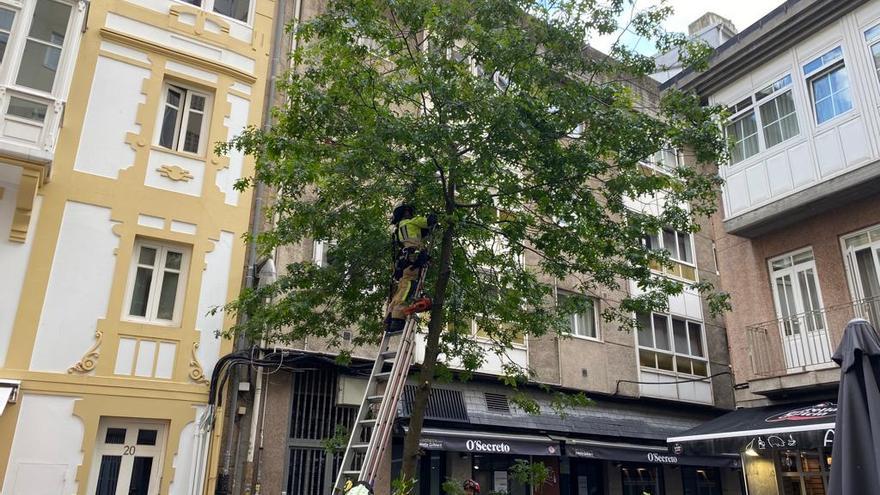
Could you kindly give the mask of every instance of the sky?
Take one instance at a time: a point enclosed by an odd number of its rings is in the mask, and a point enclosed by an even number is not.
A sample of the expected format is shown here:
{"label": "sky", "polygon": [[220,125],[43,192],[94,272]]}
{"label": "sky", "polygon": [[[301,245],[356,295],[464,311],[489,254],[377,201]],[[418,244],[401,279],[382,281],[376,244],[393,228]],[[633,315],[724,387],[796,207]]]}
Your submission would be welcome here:
{"label": "sky", "polygon": [[[705,12],[710,11],[731,20],[737,29],[741,31],[784,2],[781,0],[667,0],[666,3],[672,6],[675,11],[673,15],[667,18],[663,24],[666,30],[686,33],[688,24],[700,17]],[[652,42],[641,40],[634,35],[621,38],[630,48],[634,48],[645,54],[654,54],[656,50]],[[619,36],[615,34],[591,40],[591,45],[605,53]],[[635,0],[636,8],[640,9],[660,3],[659,0]],[[628,11],[625,18],[629,17]]]}

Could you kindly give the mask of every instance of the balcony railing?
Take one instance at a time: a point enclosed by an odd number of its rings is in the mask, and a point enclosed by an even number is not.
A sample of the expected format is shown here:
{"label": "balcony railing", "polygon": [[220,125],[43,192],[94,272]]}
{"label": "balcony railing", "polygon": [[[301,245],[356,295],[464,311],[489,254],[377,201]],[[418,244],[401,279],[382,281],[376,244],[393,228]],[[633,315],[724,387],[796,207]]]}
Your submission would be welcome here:
{"label": "balcony railing", "polygon": [[843,305],[833,306],[753,325],[746,327],[750,361],[754,375],[764,378],[815,370],[831,367],[833,353],[842,336],[843,330],[847,322],[853,318],[864,318],[870,321],[876,326],[880,319],[880,297],[856,301]]}

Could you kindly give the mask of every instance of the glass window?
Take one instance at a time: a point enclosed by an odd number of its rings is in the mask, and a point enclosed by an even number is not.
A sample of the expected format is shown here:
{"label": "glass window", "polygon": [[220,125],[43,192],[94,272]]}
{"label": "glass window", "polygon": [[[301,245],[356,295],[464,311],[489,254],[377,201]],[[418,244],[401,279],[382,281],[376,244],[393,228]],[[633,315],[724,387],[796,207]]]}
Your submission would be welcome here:
{"label": "glass window", "polygon": [[789,90],[783,94],[765,103],[760,106],[761,121],[762,121],[765,144],[767,148],[774,146],[792,137],[796,136],[799,132],[796,113],[792,91]]}
{"label": "glass window", "polygon": [[[592,338],[598,338],[595,301],[590,298],[586,298],[586,302],[587,308],[583,311],[569,315],[569,333],[578,336]],[[564,301],[573,296],[572,295],[560,292],[558,295],[560,302]]]}
{"label": "glass window", "polygon": [[29,120],[42,123],[45,119],[48,108],[49,107],[45,104],[14,96],[9,97],[9,105],[7,110],[7,114]]}
{"label": "glass window", "polygon": [[138,241],[135,246],[132,273],[133,280],[130,282],[128,311],[127,316],[162,323],[172,323],[176,321],[181,305],[179,301],[182,295],[184,272],[186,268],[188,252],[178,247]]}
{"label": "glass window", "polygon": [[638,328],[639,360],[641,366],[691,375],[708,376],[708,366],[703,345],[703,330],[701,324],[681,318],[658,313],[646,314],[638,313],[636,317]]}
{"label": "glass window", "polygon": [[203,152],[204,135],[207,131],[206,127],[208,120],[206,116],[209,100],[207,95],[179,86],[166,84],[164,109],[159,126],[159,133],[158,144],[163,147],[174,150],[197,154]]}
{"label": "glass window", "polygon": [[0,7],[0,63],[3,60],[10,35],[15,16],[15,11]]}
{"label": "glass window", "polygon": [[37,0],[34,13],[17,76],[16,84],[49,93],[53,90],[57,69],[72,8],[72,6],[52,0]]}
{"label": "glass window", "polygon": [[850,110],[853,106],[849,81],[846,68],[842,63],[832,69],[810,79],[810,84],[817,123],[821,124]]}
{"label": "glass window", "polygon": [[214,0],[213,10],[220,14],[240,21],[247,22],[250,6],[250,0]]}
{"label": "glass window", "polygon": [[699,467],[681,466],[683,490],[683,495],[722,495],[722,489],[720,471],[718,468],[706,467]]}
{"label": "glass window", "polygon": [[664,486],[660,470],[657,466],[629,464],[624,464],[620,467],[622,480],[623,495],[660,495],[664,494]]}
{"label": "glass window", "polygon": [[666,250],[669,254],[670,259],[677,261],[693,264],[693,256],[690,233],[679,232],[668,228],[664,228],[660,236],[652,234],[648,234],[644,236],[644,243],[647,249],[652,250]]}
{"label": "glass window", "polygon": [[754,155],[759,152],[758,132],[754,110],[749,112],[737,118],[730,123],[727,128],[727,133],[728,137],[733,143],[733,147],[731,151],[731,163],[737,163],[746,159]]}

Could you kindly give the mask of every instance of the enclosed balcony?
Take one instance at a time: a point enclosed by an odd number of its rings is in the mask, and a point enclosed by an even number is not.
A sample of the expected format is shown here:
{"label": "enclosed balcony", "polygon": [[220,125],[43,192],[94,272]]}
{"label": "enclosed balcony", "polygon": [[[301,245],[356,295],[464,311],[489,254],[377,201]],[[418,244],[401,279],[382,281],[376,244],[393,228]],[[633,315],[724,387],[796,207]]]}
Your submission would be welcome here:
{"label": "enclosed balcony", "polygon": [[823,387],[834,388],[839,379],[839,370],[832,360],[833,353],[842,336],[846,323],[853,318],[865,318],[876,326],[880,319],[880,297],[856,301],[842,305],[823,308],[748,326],[746,330],[752,377],[749,381],[749,389],[752,393],[769,396],[788,395],[808,387]]}

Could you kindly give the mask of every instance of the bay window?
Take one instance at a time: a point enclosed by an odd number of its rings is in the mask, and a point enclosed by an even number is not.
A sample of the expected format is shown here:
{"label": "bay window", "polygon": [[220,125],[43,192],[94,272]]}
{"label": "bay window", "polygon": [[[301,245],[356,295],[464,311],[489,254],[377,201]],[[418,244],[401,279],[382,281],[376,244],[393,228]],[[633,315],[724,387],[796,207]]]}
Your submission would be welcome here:
{"label": "bay window", "polygon": [[807,79],[817,124],[821,124],[834,118],[852,109],[853,105],[850,85],[847,71],[844,61],[842,48],[839,46],[803,65],[803,71]]}
{"label": "bay window", "polygon": [[701,324],[684,318],[658,313],[638,313],[636,317],[638,328],[639,366],[673,373],[697,376],[708,376],[708,363],[704,346],[703,328]]}

